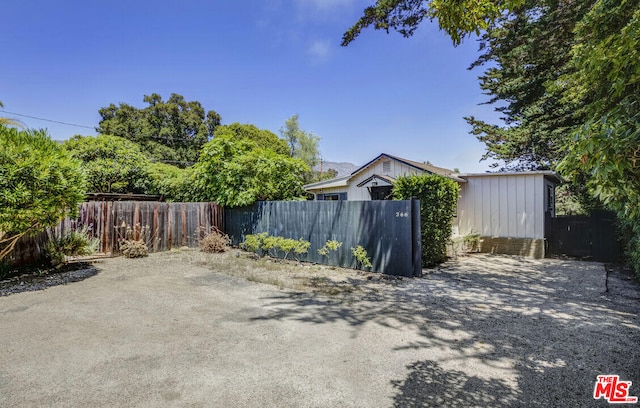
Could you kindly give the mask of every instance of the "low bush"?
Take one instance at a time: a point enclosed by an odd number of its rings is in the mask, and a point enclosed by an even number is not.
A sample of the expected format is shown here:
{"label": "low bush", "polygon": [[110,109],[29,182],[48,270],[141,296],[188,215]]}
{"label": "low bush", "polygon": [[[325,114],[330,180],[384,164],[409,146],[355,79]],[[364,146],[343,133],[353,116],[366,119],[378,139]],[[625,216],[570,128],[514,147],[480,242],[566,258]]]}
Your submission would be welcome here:
{"label": "low bush", "polygon": [[458,236],[451,239],[449,243],[451,249],[448,255],[454,257],[459,256],[457,255],[472,253],[480,251],[480,244],[482,241],[480,235],[474,231],[464,236]]}
{"label": "low bush", "polygon": [[264,240],[268,235],[267,233],[261,233],[257,234],[250,234],[245,236],[245,241],[239,245],[243,248],[243,249],[250,252],[254,252],[259,255],[263,254],[262,253],[262,249]]}
{"label": "low bush", "polygon": [[480,235],[477,233],[472,231],[472,232],[468,234],[463,237],[463,250],[466,252],[478,252],[480,248]]}
{"label": "low bush", "polygon": [[245,240],[241,245],[242,248],[248,251],[257,253],[259,255],[267,254],[276,258],[281,250],[283,259],[287,259],[292,252],[295,254],[300,255],[308,253],[311,243],[301,238],[297,240],[293,239],[276,236],[270,236],[266,233],[262,233],[258,234],[245,236]]}
{"label": "low bush", "polygon": [[225,252],[230,242],[229,237],[221,232],[216,230],[215,230],[200,240],[199,247],[202,252],[211,253],[220,253]]}
{"label": "low bush", "polygon": [[281,238],[283,239],[280,242],[279,248],[284,252],[284,259],[286,259],[290,252],[292,252],[297,255],[301,255],[307,253],[311,245],[309,241],[304,240],[301,238],[298,240]]}
{"label": "low bush", "polygon": [[120,242],[120,249],[124,256],[128,258],[139,258],[148,256],[148,247],[143,240],[124,240]]}
{"label": "low bush", "polygon": [[119,248],[123,255],[128,258],[139,258],[148,256],[149,248],[152,245],[157,241],[156,232],[151,233],[149,226],[141,226],[140,224],[136,224],[133,229],[127,225],[124,233],[118,232],[120,236],[118,239],[119,243]]}
{"label": "low bush", "polygon": [[67,256],[84,256],[93,254],[96,250],[98,245],[98,240],[90,236],[86,229],[74,231],[69,231],[60,237],[50,236],[45,248],[46,255],[52,265],[64,264]]}

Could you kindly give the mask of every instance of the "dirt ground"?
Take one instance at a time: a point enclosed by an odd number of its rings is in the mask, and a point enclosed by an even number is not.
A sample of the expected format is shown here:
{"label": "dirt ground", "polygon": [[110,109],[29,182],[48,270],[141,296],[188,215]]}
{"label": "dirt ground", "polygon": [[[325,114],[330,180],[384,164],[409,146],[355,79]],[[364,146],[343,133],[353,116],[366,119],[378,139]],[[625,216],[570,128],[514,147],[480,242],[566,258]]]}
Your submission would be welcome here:
{"label": "dirt ground", "polygon": [[605,400],[593,400],[594,385],[598,374],[615,374],[633,383],[629,395],[640,396],[640,289],[628,274],[612,271],[606,293],[603,264],[574,261],[483,255],[461,257],[425,274],[421,279],[381,279],[380,275],[323,267],[251,259],[234,251],[221,255],[207,255],[194,251],[175,251],[138,259],[113,258],[96,263],[98,273],[79,282],[0,297],[0,407],[44,406],[84,407],[88,406],[271,407],[570,407],[609,406]]}

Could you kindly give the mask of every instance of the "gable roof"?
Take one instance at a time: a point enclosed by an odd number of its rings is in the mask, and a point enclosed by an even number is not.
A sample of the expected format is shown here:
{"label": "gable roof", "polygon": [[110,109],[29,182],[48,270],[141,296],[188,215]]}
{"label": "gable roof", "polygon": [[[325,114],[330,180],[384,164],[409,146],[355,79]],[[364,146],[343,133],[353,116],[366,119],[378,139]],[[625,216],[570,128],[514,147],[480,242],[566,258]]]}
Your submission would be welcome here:
{"label": "gable roof", "polygon": [[450,178],[458,182],[466,183],[466,181],[458,176],[453,170],[435,166],[428,163],[414,161],[383,153],[378,156],[353,172],[350,176],[353,176],[367,168],[371,164],[382,158],[385,158],[397,161],[413,168],[430,173]]}
{"label": "gable roof", "polygon": [[[349,175],[345,176],[304,185],[302,189],[309,190],[338,187],[344,187],[348,185],[349,180],[378,160],[384,158],[402,163],[408,166],[427,173],[439,175],[452,179],[457,182],[466,184],[467,180],[459,177],[457,173],[449,169],[435,166],[427,163],[414,161],[383,153],[357,169]],[[395,178],[385,175],[380,175],[376,174],[369,178],[364,182],[359,184],[364,185],[373,178],[378,178],[394,185]]]}
{"label": "gable roof", "polygon": [[382,175],[374,174],[357,185],[357,187],[361,187],[366,184],[376,179],[379,180],[383,181],[390,184],[394,184],[396,180],[396,179],[390,176],[386,175]]}

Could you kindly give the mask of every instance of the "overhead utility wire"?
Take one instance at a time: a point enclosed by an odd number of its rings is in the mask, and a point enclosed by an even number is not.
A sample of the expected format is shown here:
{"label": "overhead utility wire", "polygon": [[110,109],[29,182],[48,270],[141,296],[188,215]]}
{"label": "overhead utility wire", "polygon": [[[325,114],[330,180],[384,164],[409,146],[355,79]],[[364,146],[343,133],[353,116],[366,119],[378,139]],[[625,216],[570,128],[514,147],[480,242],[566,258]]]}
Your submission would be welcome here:
{"label": "overhead utility wire", "polygon": [[[88,126],[59,121],[48,119],[7,111],[0,109],[0,111],[7,114],[20,116],[38,120],[61,124],[71,126],[90,129],[97,131],[97,128]],[[153,160],[157,162],[170,163],[184,163],[193,165],[195,163],[190,161],[170,160]],[[166,137],[152,136],[140,136],[146,138],[158,139],[163,140],[167,139]],[[188,140],[188,138],[177,138],[173,137],[174,140]],[[125,136],[117,135],[123,137]]]}
{"label": "overhead utility wire", "polygon": [[71,126],[90,129],[95,130],[95,128],[93,127],[81,125],[65,122],[48,119],[18,113],[6,111],[4,110],[0,110],[0,112],[1,112],[13,115],[44,121],[61,124]]}
{"label": "overhead utility wire", "polygon": [[[39,120],[55,123],[72,126],[83,128],[91,129],[101,134],[100,127],[94,127],[76,124],[54,120],[37,117],[29,115],[12,112],[7,111],[0,109],[0,112],[34,119]],[[147,138],[159,140],[167,140],[167,137],[160,136],[144,135],[134,135],[137,137],[142,138]],[[187,137],[177,137],[171,136],[172,141],[173,140],[190,141],[191,139]],[[131,134],[124,134],[108,133],[117,136],[128,138],[129,137],[135,136]]]}

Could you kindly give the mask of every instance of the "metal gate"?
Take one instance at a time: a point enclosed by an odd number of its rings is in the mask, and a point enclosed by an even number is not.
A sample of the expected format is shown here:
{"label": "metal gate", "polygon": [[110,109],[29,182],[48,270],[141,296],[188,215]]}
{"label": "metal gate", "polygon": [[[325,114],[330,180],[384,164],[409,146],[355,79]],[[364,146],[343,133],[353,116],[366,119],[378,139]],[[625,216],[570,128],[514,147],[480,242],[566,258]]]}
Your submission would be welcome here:
{"label": "metal gate", "polygon": [[551,255],[562,255],[589,259],[600,262],[616,262],[620,260],[621,248],[617,238],[614,213],[607,211],[595,211],[589,216],[563,216],[551,217],[547,215],[545,226],[545,231],[547,243],[547,253]]}

